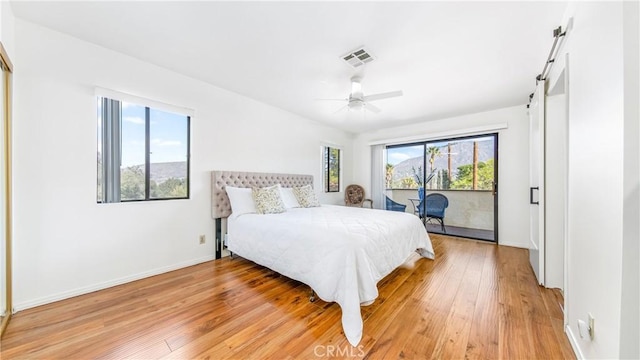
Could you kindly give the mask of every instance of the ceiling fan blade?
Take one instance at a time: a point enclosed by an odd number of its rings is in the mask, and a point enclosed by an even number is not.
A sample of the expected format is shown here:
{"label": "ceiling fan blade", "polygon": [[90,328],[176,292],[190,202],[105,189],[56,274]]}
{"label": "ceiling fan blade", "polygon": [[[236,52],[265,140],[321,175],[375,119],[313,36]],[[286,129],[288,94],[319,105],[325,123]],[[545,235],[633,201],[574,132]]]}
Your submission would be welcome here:
{"label": "ceiling fan blade", "polygon": [[334,112],[332,113],[335,114],[336,114],[340,112],[349,106],[347,105],[349,104],[345,105],[340,108]]}
{"label": "ceiling fan blade", "polygon": [[370,111],[374,113],[379,113],[381,110],[377,107],[369,103],[365,103],[364,106],[365,109]]}
{"label": "ceiling fan blade", "polygon": [[344,98],[340,99],[336,98],[317,98],[313,100],[320,101],[349,101],[348,99]]}
{"label": "ceiling fan blade", "polygon": [[399,91],[395,91],[375,94],[364,96],[363,100],[367,102],[369,101],[373,101],[378,100],[389,98],[401,96],[403,95],[403,93],[400,89]]}

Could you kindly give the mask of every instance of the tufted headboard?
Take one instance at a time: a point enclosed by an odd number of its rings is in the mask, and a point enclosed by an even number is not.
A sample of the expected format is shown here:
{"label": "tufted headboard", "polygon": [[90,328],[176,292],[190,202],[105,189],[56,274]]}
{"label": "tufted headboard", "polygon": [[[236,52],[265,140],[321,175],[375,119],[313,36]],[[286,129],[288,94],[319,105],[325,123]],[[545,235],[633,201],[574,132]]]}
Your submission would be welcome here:
{"label": "tufted headboard", "polygon": [[214,219],[219,218],[225,218],[231,215],[231,205],[225,189],[227,185],[235,187],[262,187],[280,184],[285,187],[303,186],[309,184],[313,186],[313,175],[283,174],[247,172],[223,171],[212,171],[211,175],[212,177],[212,189],[211,193],[212,199],[212,216]]}

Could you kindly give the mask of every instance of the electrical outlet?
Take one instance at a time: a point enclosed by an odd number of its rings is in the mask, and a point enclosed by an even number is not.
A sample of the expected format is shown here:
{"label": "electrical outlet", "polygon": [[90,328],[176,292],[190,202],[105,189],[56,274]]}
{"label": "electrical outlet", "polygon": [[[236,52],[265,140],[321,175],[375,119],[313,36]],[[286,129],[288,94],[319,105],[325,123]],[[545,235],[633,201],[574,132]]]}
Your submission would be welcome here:
{"label": "electrical outlet", "polygon": [[204,235],[200,235],[199,238],[199,244],[205,244],[206,240],[206,236]]}
{"label": "electrical outlet", "polygon": [[586,322],[582,320],[578,319],[578,327],[580,338],[585,338],[588,336],[589,340],[593,340],[595,335],[594,333],[595,331],[595,320],[593,316],[589,313],[588,314],[588,321]]}

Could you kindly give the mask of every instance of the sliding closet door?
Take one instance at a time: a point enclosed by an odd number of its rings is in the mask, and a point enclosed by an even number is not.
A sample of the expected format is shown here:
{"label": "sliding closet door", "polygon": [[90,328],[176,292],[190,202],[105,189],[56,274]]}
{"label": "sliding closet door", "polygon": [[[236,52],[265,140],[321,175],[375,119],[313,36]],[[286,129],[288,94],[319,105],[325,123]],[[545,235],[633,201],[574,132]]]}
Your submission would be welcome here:
{"label": "sliding closet door", "polygon": [[530,261],[539,284],[544,285],[545,261],[545,244],[544,237],[545,231],[544,196],[544,150],[545,146],[544,142],[545,108],[545,81],[540,81],[535,91],[529,107],[530,129],[530,231]]}
{"label": "sliding closet door", "polygon": [[11,257],[11,145],[10,141],[11,137],[11,110],[10,106],[11,98],[11,77],[12,65],[2,44],[0,42],[0,68],[1,72],[0,87],[0,97],[1,101],[0,112],[0,221],[0,331],[0,337],[2,336],[11,317],[12,308]]}
{"label": "sliding closet door", "polygon": [[[5,141],[6,125],[5,112],[0,110],[0,244],[3,246],[0,246],[0,323],[1,325],[8,313],[7,298],[8,293],[7,270],[7,264],[6,260],[7,250],[5,244],[7,244],[7,234],[5,230],[7,226],[6,208],[7,202],[6,182],[7,176],[7,161]],[[4,84],[5,72],[1,70],[0,95],[0,99],[5,99],[5,87],[1,85]]]}

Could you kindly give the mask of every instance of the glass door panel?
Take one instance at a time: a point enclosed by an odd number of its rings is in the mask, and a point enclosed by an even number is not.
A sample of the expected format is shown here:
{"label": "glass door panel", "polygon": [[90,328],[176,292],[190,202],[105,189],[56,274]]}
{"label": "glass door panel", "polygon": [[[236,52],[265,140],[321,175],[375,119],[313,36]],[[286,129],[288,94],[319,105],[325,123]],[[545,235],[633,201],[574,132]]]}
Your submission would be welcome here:
{"label": "glass door panel", "polygon": [[492,241],[497,241],[497,133],[477,136],[448,139],[390,146],[387,147],[387,170],[386,175],[387,195],[397,201],[407,203],[407,212],[413,212],[422,218],[429,232]]}

